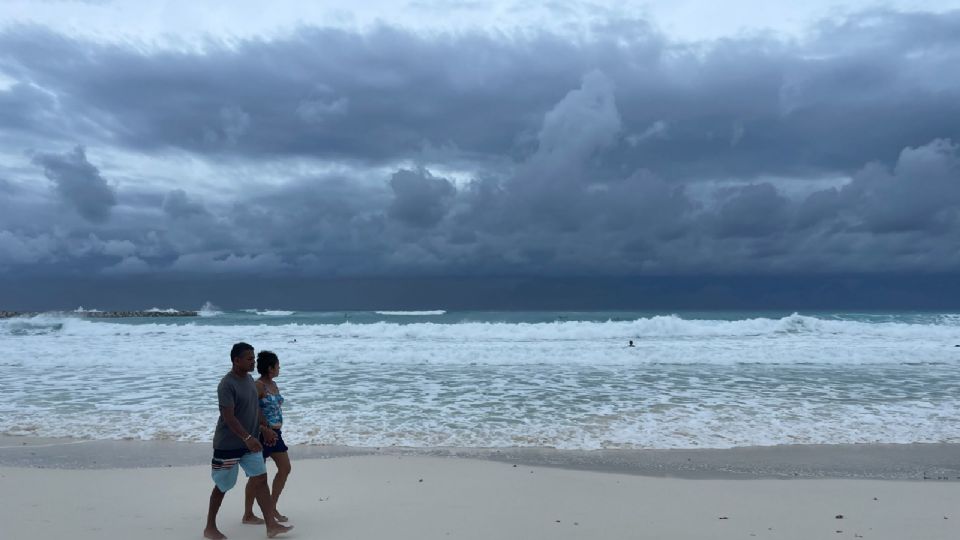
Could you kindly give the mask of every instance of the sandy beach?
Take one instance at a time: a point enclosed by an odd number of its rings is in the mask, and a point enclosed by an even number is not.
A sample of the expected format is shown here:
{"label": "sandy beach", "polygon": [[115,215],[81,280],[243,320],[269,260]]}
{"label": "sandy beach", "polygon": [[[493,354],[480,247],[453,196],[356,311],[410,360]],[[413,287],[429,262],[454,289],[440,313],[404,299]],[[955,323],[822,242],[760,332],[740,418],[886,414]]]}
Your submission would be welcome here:
{"label": "sandy beach", "polygon": [[[492,538],[778,538],[950,539],[960,536],[960,484],[955,469],[932,463],[919,479],[881,480],[861,476],[903,476],[877,464],[903,460],[911,445],[895,453],[876,448],[811,450],[804,457],[849,455],[871,456],[859,470],[847,467],[810,478],[774,478],[727,471],[742,452],[718,451],[712,461],[698,470],[664,467],[660,476],[630,473],[619,464],[606,471],[532,464],[550,453],[521,452],[488,459],[384,451],[293,449],[314,458],[297,459],[280,507],[296,527],[289,538],[399,539]],[[0,440],[0,482],[6,487],[0,496],[0,514],[6,539],[49,538],[92,539],[136,536],[143,539],[200,538],[210,483],[207,465],[196,463],[206,447],[196,444],[49,440],[5,437]],[[243,493],[237,489],[227,494],[219,521],[221,530],[233,539],[265,537],[262,528],[239,523]],[[798,459],[797,449],[753,450],[757,462]],[[943,446],[913,452],[928,462],[957,453],[953,447]],[[31,454],[36,461],[56,455],[53,461],[11,465]],[[105,449],[116,452],[120,468],[111,468]],[[602,462],[612,463],[608,456],[594,459],[594,469]],[[162,464],[182,457],[183,465]],[[78,458],[70,463],[61,457],[72,454]]]}

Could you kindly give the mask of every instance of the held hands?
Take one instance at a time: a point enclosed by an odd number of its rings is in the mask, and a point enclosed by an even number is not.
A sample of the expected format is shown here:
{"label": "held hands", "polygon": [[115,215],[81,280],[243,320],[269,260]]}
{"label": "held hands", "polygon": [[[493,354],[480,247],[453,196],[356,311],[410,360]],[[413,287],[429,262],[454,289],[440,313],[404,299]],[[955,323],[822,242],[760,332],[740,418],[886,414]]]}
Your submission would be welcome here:
{"label": "held hands", "polygon": [[251,436],[243,441],[249,451],[254,453],[262,451],[262,447],[258,439]]}
{"label": "held hands", "polygon": [[266,427],[261,427],[261,434],[267,446],[273,446],[276,444],[277,436],[275,431],[270,428]]}

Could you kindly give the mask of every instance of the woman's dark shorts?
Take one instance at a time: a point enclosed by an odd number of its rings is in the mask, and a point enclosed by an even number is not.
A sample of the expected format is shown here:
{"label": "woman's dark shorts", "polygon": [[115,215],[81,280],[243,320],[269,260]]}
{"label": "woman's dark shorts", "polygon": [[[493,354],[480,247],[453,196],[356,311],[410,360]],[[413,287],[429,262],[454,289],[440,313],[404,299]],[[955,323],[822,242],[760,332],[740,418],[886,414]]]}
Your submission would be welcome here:
{"label": "woman's dark shorts", "polygon": [[265,443],[262,433],[260,436],[260,440],[263,450],[263,458],[266,459],[273,453],[280,453],[287,452],[288,448],[282,437],[281,429],[274,429],[273,431],[277,434],[276,442],[273,446],[269,446]]}

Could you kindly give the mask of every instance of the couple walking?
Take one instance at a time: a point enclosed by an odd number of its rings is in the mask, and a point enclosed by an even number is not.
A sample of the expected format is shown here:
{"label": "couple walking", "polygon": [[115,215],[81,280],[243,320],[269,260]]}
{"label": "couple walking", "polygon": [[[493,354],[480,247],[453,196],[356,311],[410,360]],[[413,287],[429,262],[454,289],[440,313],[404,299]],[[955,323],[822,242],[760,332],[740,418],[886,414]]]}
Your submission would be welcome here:
{"label": "couple walking", "polygon": [[[216,517],[226,492],[236,485],[239,467],[243,469],[248,479],[245,490],[245,509],[242,521],[247,524],[265,524],[268,538],[287,532],[294,527],[281,524],[288,519],[277,511],[276,505],[291,468],[286,446],[281,436],[282,418],[281,404],[283,400],[273,379],[279,374],[279,358],[271,351],[261,351],[256,358],[256,367],[261,376],[255,381],[250,374],[254,368],[254,347],[241,341],[231,348],[231,369],[220,382],[217,390],[220,414],[215,431],[213,444],[214,450],[211,475],[215,485],[211,494],[204,537],[213,540],[227,539],[216,526]],[[272,496],[267,481],[265,457],[272,457],[279,469],[273,483]],[[252,507],[255,498],[263,515],[262,519],[253,514]]]}

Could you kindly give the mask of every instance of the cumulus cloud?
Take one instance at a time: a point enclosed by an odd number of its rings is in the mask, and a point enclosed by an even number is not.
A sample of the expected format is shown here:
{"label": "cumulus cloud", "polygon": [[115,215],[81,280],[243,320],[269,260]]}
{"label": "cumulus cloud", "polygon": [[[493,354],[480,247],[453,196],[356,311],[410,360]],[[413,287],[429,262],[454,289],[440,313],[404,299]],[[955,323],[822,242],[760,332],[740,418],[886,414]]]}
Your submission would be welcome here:
{"label": "cumulus cloud", "polygon": [[956,225],[960,206],[960,153],[958,145],[949,140],[939,139],[923,146],[906,148],[901,152],[894,168],[890,172],[879,166],[869,166],[856,175],[852,183],[841,191],[841,197],[849,197],[862,213],[863,222],[870,230],[881,232],[938,229]]}
{"label": "cumulus cloud", "polygon": [[72,207],[83,217],[92,223],[104,223],[109,217],[110,211],[117,203],[115,191],[100,174],[99,170],[87,160],[85,149],[81,146],[76,146],[73,151],[62,154],[39,154],[34,157],[33,162],[43,168],[45,176],[55,184],[57,192],[63,202]]}
{"label": "cumulus cloud", "polygon": [[591,160],[616,141],[621,129],[621,122],[615,99],[613,84],[607,76],[596,70],[583,76],[580,87],[570,91],[544,115],[537,137],[537,149],[518,168],[517,172],[507,183],[505,194],[515,199],[507,204],[521,206],[507,209],[512,221],[528,219],[534,223],[542,221],[567,230],[579,228],[585,200],[582,196],[587,184],[597,181],[598,170],[591,170]]}
{"label": "cumulus cloud", "polygon": [[581,88],[571,91],[545,115],[538,137],[537,157],[542,159],[553,158],[580,164],[599,148],[611,145],[621,128],[621,119],[615,103],[613,82],[606,75],[598,71],[593,71],[583,77]]}
{"label": "cumulus cloud", "polygon": [[850,182],[839,188],[831,188],[812,193],[798,207],[798,223],[802,228],[818,223],[851,230],[867,231],[880,235],[889,233],[914,232],[943,233],[957,228],[960,208],[960,147],[948,139],[936,139],[922,146],[903,148],[892,168],[876,162],[867,164],[854,174]]}

